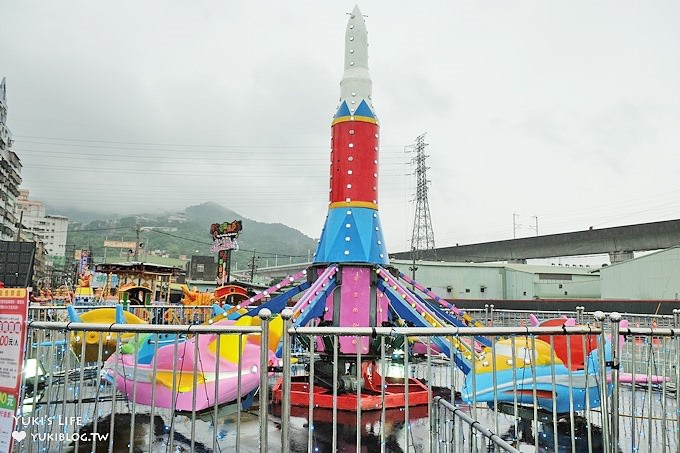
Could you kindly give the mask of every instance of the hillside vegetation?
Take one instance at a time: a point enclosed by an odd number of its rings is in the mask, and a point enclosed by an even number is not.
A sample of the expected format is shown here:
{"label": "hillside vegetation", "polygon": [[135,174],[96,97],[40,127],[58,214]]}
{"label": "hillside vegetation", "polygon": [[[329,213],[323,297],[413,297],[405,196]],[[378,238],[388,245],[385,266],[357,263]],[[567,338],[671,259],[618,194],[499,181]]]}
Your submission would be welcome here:
{"label": "hillside vegetation", "polygon": [[237,240],[240,249],[233,253],[232,261],[237,264],[239,269],[248,268],[255,252],[257,266],[302,262],[306,262],[315,251],[316,241],[297,230],[279,223],[267,224],[246,218],[233,211],[214,203],[205,203],[200,205],[185,208],[185,219],[178,219],[176,214],[128,216],[114,219],[91,220],[84,222],[70,222],[67,241],[67,251],[90,249],[95,263],[102,263],[106,255],[110,262],[112,255],[120,256],[122,262],[128,259],[128,253],[119,249],[104,249],[104,240],[136,241],[136,231],[139,226],[140,243],[144,244],[140,252],[140,260],[149,255],[159,254],[174,258],[196,255],[217,255],[209,251],[213,241],[209,233],[211,224],[241,220],[244,227]]}

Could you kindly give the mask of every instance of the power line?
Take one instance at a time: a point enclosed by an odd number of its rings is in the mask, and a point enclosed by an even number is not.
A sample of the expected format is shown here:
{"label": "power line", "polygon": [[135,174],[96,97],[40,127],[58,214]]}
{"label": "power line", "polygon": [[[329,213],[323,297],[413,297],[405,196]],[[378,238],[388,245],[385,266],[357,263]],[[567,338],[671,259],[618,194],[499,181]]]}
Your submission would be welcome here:
{"label": "power line", "polygon": [[[164,146],[182,148],[237,149],[321,149],[325,150],[329,147],[325,145],[245,145],[207,144],[185,143],[169,143],[139,142],[95,139],[69,138],[26,135],[14,135],[15,143],[17,139],[50,140],[62,142],[92,143],[101,144],[115,144],[133,146],[152,146],[157,147]],[[48,145],[67,146],[79,146],[66,143],[65,144],[44,142],[35,142],[28,140],[24,142],[35,143],[40,143]],[[381,149],[386,148],[401,148],[401,145],[381,145]]]}
{"label": "power line", "polygon": [[164,146],[192,148],[200,147],[207,148],[237,148],[242,149],[247,148],[251,149],[258,148],[266,149],[289,148],[316,148],[319,146],[283,145],[216,145],[210,144],[206,145],[193,143],[164,143],[142,142],[136,142],[109,140],[86,139],[76,138],[68,138],[21,135],[14,135],[14,139],[22,138],[71,142],[95,143],[102,144],[116,144],[140,146]]}
{"label": "power line", "polygon": [[[73,232],[71,233],[89,232],[102,231],[115,230],[119,230],[130,229],[130,227],[110,227],[108,228],[104,228],[82,229],[67,229],[66,233]],[[65,231],[58,231],[59,233],[63,233]]]}
{"label": "power line", "polygon": [[[165,235],[190,242],[198,243],[204,245],[212,245],[212,242],[198,240],[177,235],[162,231],[156,230],[152,227],[144,227],[143,231],[153,232],[159,234]],[[259,254],[263,255],[276,256],[291,257],[295,258],[304,257],[307,255],[294,255],[282,253],[270,252],[264,252],[260,251]],[[254,250],[240,249],[236,251],[250,252],[254,252]]]}
{"label": "power line", "polygon": [[209,245],[213,244],[211,242],[203,241],[191,238],[184,237],[177,235],[172,234],[167,232],[156,230],[150,227],[145,227],[144,230],[145,231],[151,232],[172,237],[190,242],[193,242],[205,245]]}

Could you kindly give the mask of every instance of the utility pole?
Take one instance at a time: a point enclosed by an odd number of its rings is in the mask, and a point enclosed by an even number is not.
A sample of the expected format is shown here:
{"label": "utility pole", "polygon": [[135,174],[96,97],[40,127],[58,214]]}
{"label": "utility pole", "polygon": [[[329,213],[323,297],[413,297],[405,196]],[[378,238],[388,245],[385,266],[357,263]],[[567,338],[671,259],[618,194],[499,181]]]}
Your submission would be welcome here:
{"label": "utility pole", "polygon": [[427,145],[424,141],[425,133],[416,138],[416,143],[406,147],[405,152],[415,152],[416,156],[411,159],[415,166],[415,174],[417,182],[415,200],[416,204],[413,229],[411,243],[411,251],[413,260],[424,257],[424,251],[431,251],[430,257],[436,260],[436,250],[427,194],[427,187],[429,182],[427,179],[427,167],[424,162],[428,156],[424,153]]}
{"label": "utility pole", "polygon": [[516,231],[520,226],[520,224],[516,223],[516,220],[519,216],[519,214],[513,213],[513,239],[516,239]]}
{"label": "utility pole", "polygon": [[253,250],[253,255],[251,259],[251,263],[250,267],[251,267],[250,280],[251,284],[254,280],[254,276],[256,267],[255,263],[256,257],[256,252],[257,251]]}
{"label": "utility pole", "polygon": [[[519,214],[513,213],[513,239],[517,239],[516,233],[518,229],[523,226],[521,224],[517,223],[516,219],[519,217]],[[538,216],[532,216],[535,222],[534,226],[530,225],[526,225],[526,228],[535,230],[536,236],[540,235],[539,234],[538,223]]]}
{"label": "utility pole", "polygon": [[23,216],[24,212],[22,209],[20,212],[20,216],[17,233],[16,240],[17,242],[21,241],[21,235],[23,223]]}
{"label": "utility pole", "polygon": [[534,227],[536,234],[536,236],[539,236],[538,223],[538,217],[536,216],[531,216],[534,218],[535,222],[535,227]]}
{"label": "utility pole", "polygon": [[230,280],[231,266],[231,262],[232,250],[227,250],[226,253],[227,257],[226,262],[222,265],[227,268],[226,269],[226,273],[223,268],[223,275],[225,275],[226,279],[225,284],[229,284]]}
{"label": "utility pole", "polygon": [[[412,279],[415,283],[416,280],[416,272],[418,268],[416,265],[416,254],[414,249],[412,248],[411,252],[412,264],[409,270],[411,270],[412,274]],[[414,282],[412,285],[412,290],[415,291],[415,284]]]}
{"label": "utility pole", "polygon": [[134,253],[134,260],[135,262],[139,261],[139,256],[140,238],[140,234],[141,228],[139,224],[140,223],[136,223],[135,228],[136,235],[136,239]]}

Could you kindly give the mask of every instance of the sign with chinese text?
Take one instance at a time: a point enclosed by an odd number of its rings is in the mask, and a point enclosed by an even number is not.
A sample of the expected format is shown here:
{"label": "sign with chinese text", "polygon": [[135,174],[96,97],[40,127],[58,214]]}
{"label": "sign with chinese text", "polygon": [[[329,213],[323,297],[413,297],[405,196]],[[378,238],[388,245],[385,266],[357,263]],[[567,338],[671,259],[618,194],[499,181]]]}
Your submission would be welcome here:
{"label": "sign with chinese text", "polygon": [[231,222],[215,223],[210,226],[210,233],[214,241],[210,251],[218,254],[217,272],[216,281],[218,285],[223,285],[229,282],[229,272],[230,250],[238,250],[237,238],[242,229],[242,221],[236,220]]}
{"label": "sign with chinese text", "polygon": [[0,453],[11,451],[14,427],[21,387],[21,377],[26,339],[26,322],[28,311],[28,290],[24,288],[5,288],[0,290]]}

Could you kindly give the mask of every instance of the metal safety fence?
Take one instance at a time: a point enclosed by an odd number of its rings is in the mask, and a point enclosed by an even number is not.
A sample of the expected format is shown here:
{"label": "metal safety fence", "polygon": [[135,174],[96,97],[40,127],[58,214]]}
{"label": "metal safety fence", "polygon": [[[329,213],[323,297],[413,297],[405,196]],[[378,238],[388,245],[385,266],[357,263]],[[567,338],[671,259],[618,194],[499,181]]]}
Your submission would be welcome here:
{"label": "metal safety fence", "polygon": [[[513,312],[509,327],[503,327],[499,311],[491,311],[492,326],[451,328],[378,327],[374,328],[290,327],[290,313],[284,309],[277,332],[265,311],[249,325],[214,325],[96,324],[45,320],[43,307],[34,311],[28,326],[28,348],[24,365],[23,395],[16,430],[26,436],[13,447],[15,452],[222,451],[254,452],[397,451],[442,452],[447,451],[676,452],[680,445],[676,388],[680,385],[680,333],[677,317],[641,317],[634,323],[617,317],[574,312],[582,324],[571,327],[532,327]],[[602,346],[611,337],[610,350],[595,348],[580,368],[556,355],[559,343],[569,349],[589,350],[592,337]],[[341,339],[352,338],[357,345],[371,343],[371,352],[340,353]],[[371,369],[380,384],[370,388],[364,383]],[[472,367],[466,374],[461,370],[463,361]],[[350,400],[354,410],[343,407]]]}
{"label": "metal safety fence", "polygon": [[[214,316],[213,307],[208,305],[201,305],[193,306],[177,304],[154,304],[152,305],[126,305],[125,310],[144,322],[165,325],[203,324]],[[47,321],[64,322],[69,321],[68,306],[33,305],[29,307],[28,319],[32,321]],[[95,308],[116,310],[117,305],[73,305],[72,308],[75,313],[80,314],[87,313]]]}
{"label": "metal safety fence", "polygon": [[[384,376],[396,377],[404,383],[403,405],[391,414],[382,401],[378,415],[370,411],[367,416],[380,419],[376,425],[362,423],[362,400],[367,393],[356,387],[356,407],[354,436],[338,436],[338,428],[334,425],[327,451],[359,450],[366,445],[367,426],[372,426],[380,451],[391,451],[389,446],[396,444],[404,451],[497,451],[584,452],[676,452],[680,443],[676,391],[680,382],[678,328],[650,328],[628,327],[617,313],[607,318],[601,312],[583,316],[594,321],[587,325],[551,327],[425,328],[357,328],[350,330],[357,346],[365,336],[373,339],[381,352],[378,367]],[[348,329],[306,327],[288,330],[291,337],[307,337],[309,382],[314,382],[315,368],[322,364],[313,339],[321,337],[331,338],[332,351],[324,351],[331,363],[338,360],[338,339],[348,335]],[[481,360],[472,360],[472,371],[463,374],[452,356],[461,344],[472,344],[475,337],[489,338],[492,343]],[[336,406],[348,391],[341,382],[350,375],[360,382],[359,364],[365,357],[356,352],[357,365],[345,372],[333,369],[331,392],[330,419],[335,420],[341,412]],[[320,406],[314,401],[318,394],[313,384],[306,387],[309,403],[301,415],[307,420],[307,451],[316,451],[314,414]],[[416,413],[419,409],[408,405],[419,390],[410,377],[427,383],[428,427],[424,430]],[[387,345],[402,344],[417,338],[427,344],[426,356],[395,355]],[[592,337],[604,348],[592,349],[579,368],[570,363],[578,348],[588,351]],[[296,406],[286,395],[294,395],[289,386],[296,383],[283,375],[282,411]],[[454,353],[448,357],[432,348],[435,337],[446,338]],[[525,362],[525,366],[503,371],[499,357],[509,353],[512,363]],[[474,383],[492,363],[488,392]],[[287,432],[291,418],[282,418],[282,447],[285,452],[291,439]],[[567,360],[561,361],[554,351],[561,340],[570,349]],[[539,343],[550,345],[547,360],[541,364]],[[284,371],[289,360],[284,352],[283,365]]]}
{"label": "metal safety fence", "polygon": [[[268,388],[270,358],[268,348],[250,347],[254,343],[268,343],[268,317],[263,313],[262,325],[235,326],[214,325],[94,324],[89,323],[30,321],[28,325],[28,349],[25,360],[21,404],[14,432],[24,433],[19,439],[15,438],[14,450],[19,452],[162,451],[203,451],[238,450],[241,445],[259,445],[260,431],[241,431],[244,422],[265,421],[267,403],[261,404],[257,397],[257,388]],[[260,405],[259,416],[251,411]],[[256,356],[247,353],[258,350]]]}
{"label": "metal safety fence", "polygon": [[438,396],[433,400],[432,423],[434,437],[437,441],[434,450],[453,453],[470,451],[474,451],[476,442],[472,439],[480,438],[481,451],[494,451],[514,453],[521,452],[498,435],[494,433],[474,419],[460,407]]}

